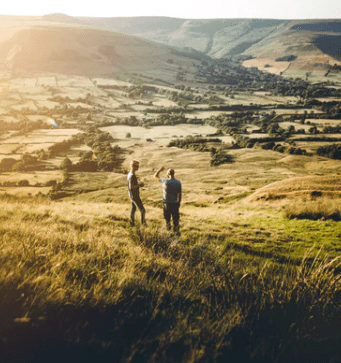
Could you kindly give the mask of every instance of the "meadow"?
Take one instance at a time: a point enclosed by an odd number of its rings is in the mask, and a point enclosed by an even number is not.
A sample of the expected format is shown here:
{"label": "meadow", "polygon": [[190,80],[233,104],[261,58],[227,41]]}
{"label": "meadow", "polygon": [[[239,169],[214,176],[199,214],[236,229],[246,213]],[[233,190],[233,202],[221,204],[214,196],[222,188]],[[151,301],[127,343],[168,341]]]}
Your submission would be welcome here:
{"label": "meadow", "polygon": [[[341,182],[339,161],[333,161],[322,177],[319,158],[290,156],[259,149],[230,150],[235,162],[215,167],[209,167],[209,154],[175,148],[142,141],[132,149],[123,164],[127,168],[130,158],[139,158],[141,165],[138,175],[145,185],[141,192],[147,211],[147,227],[129,227],[129,204],[124,175],[117,173],[71,173],[72,181],[68,188],[84,192],[53,202],[43,195],[31,196],[2,194],[0,215],[1,243],[1,294],[2,298],[1,361],[91,362],[95,360],[125,362],[221,362],[227,359],[233,362],[299,362],[306,359],[327,362],[340,358],[339,341],[340,308],[339,255],[341,204],[338,194]],[[177,237],[165,231],[162,215],[160,185],[152,179],[153,172],[162,164],[176,168],[176,175],[183,183],[183,201],[181,209],[181,236]]]}
{"label": "meadow", "polygon": [[[320,362],[331,361],[340,357],[338,342],[340,321],[339,244],[340,232],[337,221],[287,218],[281,204],[271,198],[263,203],[249,200],[247,195],[232,198],[221,204],[192,202],[188,196],[181,209],[181,238],[165,232],[159,202],[146,199],[148,226],[131,228],[128,223],[129,207],[125,188],[121,186],[100,192],[87,193],[81,197],[55,202],[44,199],[3,196],[0,215],[1,241],[1,284],[2,296],[1,361],[9,361],[104,361],[187,362],[254,361],[283,362],[316,359]],[[121,202],[98,202],[102,195],[110,198],[111,194]],[[340,212],[340,203],[335,208]]]}
{"label": "meadow", "polygon": [[[339,341],[341,290],[340,277],[341,161],[318,156],[314,152],[324,141],[294,141],[311,152],[311,155],[295,155],[262,149],[260,142],[252,148],[232,147],[236,137],[226,132],[219,137],[230,158],[228,163],[210,167],[211,152],[167,146],[169,141],[215,134],[219,128],[202,123],[142,127],[116,124],[120,118],[158,117],[136,102],[149,103],[162,114],[162,108],[177,104],[163,95],[154,93],[130,97],[126,87],[136,87],[127,78],[111,79],[56,75],[12,80],[3,86],[4,110],[0,119],[12,125],[18,122],[34,123],[50,115],[62,126],[55,128],[40,128],[17,134],[10,130],[1,135],[0,158],[20,158],[27,153],[34,156],[54,145],[93,128],[95,142],[91,140],[55,155],[45,155],[42,161],[46,168],[41,170],[8,171],[0,173],[0,244],[0,285],[1,295],[0,360],[4,362],[76,362],[266,362],[339,361],[341,356]],[[181,209],[181,237],[166,232],[162,216],[161,186],[151,177],[161,165],[174,168],[183,185],[183,197]],[[108,132],[113,138],[110,143],[124,148],[122,164],[117,170],[88,172],[60,170],[60,166],[67,156],[75,164],[84,154],[91,153],[101,136],[100,132]],[[140,191],[147,211],[147,226],[129,227],[130,207],[126,187],[126,172],[132,157],[140,160],[139,178],[145,185]],[[268,105],[267,116],[274,110],[280,116],[303,115],[310,108],[279,108],[297,98],[240,92],[235,98],[219,95],[228,105],[257,103]],[[218,111],[208,104],[191,104],[182,112],[190,119],[197,117],[203,120],[234,112]],[[320,129],[328,123],[338,126],[338,120],[310,119]],[[302,126],[285,120],[279,123],[284,128]],[[250,138],[269,137],[269,133],[249,134]],[[202,95],[208,90],[204,87],[197,92]],[[256,127],[250,124],[247,133]],[[147,87],[164,88],[155,84]],[[54,191],[59,199],[51,198]]]}

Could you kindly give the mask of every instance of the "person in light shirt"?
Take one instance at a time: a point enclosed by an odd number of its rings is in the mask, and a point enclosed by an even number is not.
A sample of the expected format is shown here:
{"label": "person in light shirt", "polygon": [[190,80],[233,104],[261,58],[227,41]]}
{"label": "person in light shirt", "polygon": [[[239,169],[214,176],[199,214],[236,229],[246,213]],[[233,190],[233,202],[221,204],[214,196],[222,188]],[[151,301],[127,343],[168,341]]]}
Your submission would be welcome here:
{"label": "person in light shirt", "polygon": [[158,169],[154,175],[154,179],[162,183],[163,193],[163,214],[166,221],[166,226],[167,230],[171,230],[171,218],[173,222],[173,230],[175,234],[180,235],[179,228],[179,221],[180,217],[179,212],[182,194],[182,186],[180,181],[174,177],[175,171],[171,168],[167,169],[167,178],[160,178],[159,175],[165,168],[163,166]]}

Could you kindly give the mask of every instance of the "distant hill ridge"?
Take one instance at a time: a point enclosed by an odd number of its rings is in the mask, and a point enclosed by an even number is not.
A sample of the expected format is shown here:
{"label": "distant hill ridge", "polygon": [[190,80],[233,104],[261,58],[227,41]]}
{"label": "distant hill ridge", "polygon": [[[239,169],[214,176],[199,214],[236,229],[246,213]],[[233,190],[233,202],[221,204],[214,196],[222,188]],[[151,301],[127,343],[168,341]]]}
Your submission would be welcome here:
{"label": "distant hill ridge", "polygon": [[[223,58],[238,55],[244,55],[274,59],[296,52],[295,56],[311,56],[320,55],[325,53],[336,60],[341,60],[340,38],[341,28],[341,20],[337,19],[305,20],[247,19],[182,19],[166,17],[124,17],[102,18],[76,17],[77,21],[82,24],[86,24],[93,27],[116,31],[121,33],[128,34],[182,48],[188,47],[204,53],[213,58]],[[70,17],[65,16],[64,21],[60,13],[45,17],[45,19],[61,22],[61,21],[70,22]]]}
{"label": "distant hill ridge", "polygon": [[40,69],[48,71],[62,71],[100,74],[109,73],[116,67],[139,71],[143,68],[157,69],[156,64],[163,64],[161,68],[165,69],[164,64],[175,56],[182,57],[180,62],[186,62],[184,58],[186,54],[177,53],[175,49],[181,49],[193,57],[197,53],[198,58],[206,56],[217,59],[235,56],[251,57],[273,61],[277,59],[290,56],[292,60],[289,67],[310,70],[315,68],[323,70],[341,61],[341,20],[287,20],[265,19],[183,19],[164,17],[120,17],[106,18],[74,17],[63,14],[49,14],[51,15],[30,17],[0,16],[0,21],[10,26],[0,36],[0,62],[13,69],[23,67],[28,70]]}
{"label": "distant hill ridge", "polygon": [[220,58],[237,54],[256,54],[259,43],[273,45],[273,38],[284,38],[289,33],[298,33],[305,32],[304,36],[309,41],[313,41],[316,34],[329,32],[335,35],[341,33],[341,20],[287,20],[265,19],[183,19],[160,17],[135,17],[130,18],[78,18],[82,23],[86,23],[92,26],[103,28],[129,34],[179,47],[190,47],[205,53],[214,58]]}

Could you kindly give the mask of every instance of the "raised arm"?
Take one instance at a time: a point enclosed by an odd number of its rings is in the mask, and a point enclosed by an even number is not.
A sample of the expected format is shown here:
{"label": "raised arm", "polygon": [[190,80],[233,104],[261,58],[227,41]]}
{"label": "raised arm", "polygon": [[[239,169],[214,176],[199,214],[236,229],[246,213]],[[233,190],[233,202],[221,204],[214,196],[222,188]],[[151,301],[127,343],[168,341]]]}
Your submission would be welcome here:
{"label": "raised arm", "polygon": [[165,170],[164,166],[161,166],[155,173],[153,177],[154,179],[158,181],[159,179],[159,173],[164,170]]}

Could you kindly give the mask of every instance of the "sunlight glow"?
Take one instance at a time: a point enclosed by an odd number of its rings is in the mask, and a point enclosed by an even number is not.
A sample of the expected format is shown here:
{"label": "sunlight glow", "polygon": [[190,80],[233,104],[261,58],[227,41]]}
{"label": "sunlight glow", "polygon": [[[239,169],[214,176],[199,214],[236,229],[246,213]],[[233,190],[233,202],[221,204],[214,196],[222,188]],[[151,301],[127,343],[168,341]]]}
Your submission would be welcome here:
{"label": "sunlight glow", "polygon": [[205,1],[185,0],[175,0],[170,3],[153,0],[149,0],[142,2],[131,1],[120,2],[119,5],[115,2],[108,3],[107,1],[99,0],[94,3],[90,2],[83,2],[80,6],[80,3],[63,0],[55,2],[50,2],[33,0],[29,2],[24,2],[15,0],[3,3],[1,7],[1,15],[34,16],[40,16],[57,13],[65,14],[70,16],[93,17],[124,17],[147,16],[161,16],[191,19],[232,18],[265,18],[288,19],[329,18],[334,19],[341,18],[341,3],[333,0],[326,0],[322,2],[318,0],[289,0],[285,2],[276,0],[241,0],[237,2],[218,0]]}

